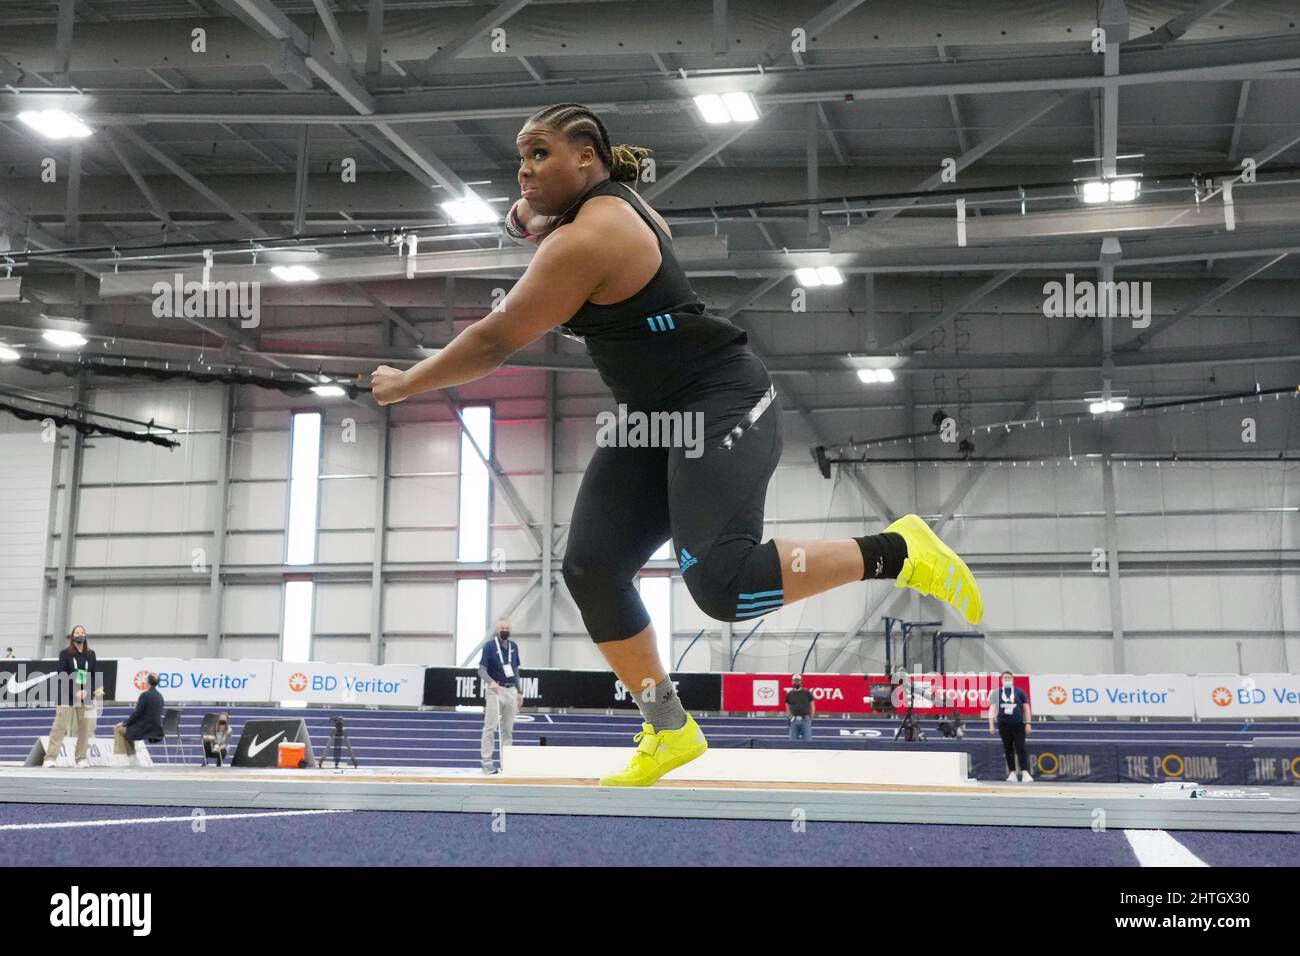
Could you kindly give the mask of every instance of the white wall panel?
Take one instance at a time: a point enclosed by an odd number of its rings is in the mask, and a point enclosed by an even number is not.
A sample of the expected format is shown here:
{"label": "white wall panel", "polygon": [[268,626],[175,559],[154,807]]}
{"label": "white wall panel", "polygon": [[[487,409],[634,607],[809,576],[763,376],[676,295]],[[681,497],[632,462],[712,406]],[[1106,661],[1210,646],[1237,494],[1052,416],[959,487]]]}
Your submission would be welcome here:
{"label": "white wall panel", "polygon": [[260,530],[277,529],[282,530],[286,527],[288,514],[287,495],[288,483],[280,481],[264,482],[230,482],[229,487],[229,504],[227,527],[231,530]]}
{"label": "white wall panel", "polygon": [[1076,636],[1056,638],[1048,636],[1037,638],[996,636],[996,641],[1025,673],[1051,673],[1054,666],[1069,667],[1068,673],[1108,673],[1113,672],[1111,642],[1108,637],[1093,638]]}
{"label": "white wall panel", "polygon": [[384,589],[383,621],[385,633],[390,636],[399,635],[403,632],[432,633],[454,633],[456,617],[455,608],[455,583],[441,582],[396,582],[387,584]]}
{"label": "white wall panel", "polygon": [[374,520],[376,483],[373,477],[321,480],[319,484],[319,529],[349,528],[373,528]]}
{"label": "white wall panel", "polygon": [[85,625],[92,637],[97,633],[144,636],[201,633],[206,626],[207,588],[181,588],[162,586],[100,587],[73,587],[70,591],[68,628],[80,623]]}
{"label": "white wall panel", "polygon": [[[76,544],[76,567],[142,567],[187,566],[193,568],[196,560],[195,549],[200,549],[205,566],[212,553],[212,535],[193,534],[180,536],[153,537],[124,535],[120,536],[80,538]],[[197,572],[206,582],[207,572],[206,566]]]}
{"label": "white wall panel", "polygon": [[552,651],[552,666],[558,668],[594,670],[607,670],[608,666],[594,643],[586,635],[561,635],[557,634],[553,640]]}
{"label": "white wall panel", "polygon": [[[145,638],[132,638],[108,637],[95,641],[93,647],[100,658],[170,658],[191,659],[205,656],[206,639],[198,635],[168,635]],[[125,675],[128,680],[131,675]]]}
{"label": "white wall panel", "polygon": [[35,653],[41,628],[42,603],[45,586],[44,574],[55,458],[53,442],[43,441],[41,429],[0,433],[0,606],[0,648],[12,646],[18,656]]}
{"label": "white wall panel", "polygon": [[262,660],[278,660],[280,655],[280,640],[278,636],[258,636],[230,635],[223,638],[222,645],[222,656],[229,659]]}
{"label": "white wall panel", "polygon": [[235,431],[231,451],[231,478],[287,479],[289,475],[290,455],[289,413],[278,413],[274,431]]}
{"label": "white wall panel", "polygon": [[[1110,623],[1108,576],[1103,574],[1065,575],[1060,580],[1062,599],[1062,610],[1053,629],[1066,628],[1080,630],[1108,630]],[[986,593],[986,608],[988,598]]]}
{"label": "white wall panel", "polygon": [[317,541],[317,562],[323,564],[354,564],[360,562],[369,562],[373,560],[374,538],[373,531],[344,532],[340,531],[319,531]]}
{"label": "white wall panel", "polygon": [[383,664],[434,666],[454,666],[453,655],[453,641],[451,637],[404,637],[400,635],[390,635],[385,638]]}
{"label": "white wall panel", "polygon": [[386,541],[386,560],[390,562],[408,562],[453,561],[457,559],[457,536],[455,531],[389,531]]}
{"label": "white wall panel", "polygon": [[[251,634],[280,634],[282,625],[283,605],[283,587],[277,584],[261,585],[227,584],[223,591],[223,640],[228,641],[232,635]],[[223,656],[234,656],[227,648],[223,647]]]}
{"label": "white wall panel", "polygon": [[398,477],[389,479],[388,521],[389,527],[402,527],[455,526],[458,521],[458,477],[454,475],[444,476]]}
{"label": "white wall panel", "polygon": [[313,639],[312,661],[333,663],[368,663],[370,655],[369,637],[333,637],[317,634]]}
{"label": "white wall panel", "polygon": [[377,459],[378,438],[382,420],[375,413],[349,405],[345,408],[330,408],[326,412],[323,424],[320,469],[320,476],[373,474]]}
{"label": "white wall panel", "polygon": [[233,534],[227,536],[225,555],[225,566],[282,564],[285,556],[284,533],[269,533],[267,534]]}
{"label": "white wall panel", "polygon": [[325,634],[346,634],[369,633],[371,609],[371,586],[367,584],[318,582],[314,589],[314,633],[318,635]]}
{"label": "white wall panel", "polygon": [[393,426],[389,431],[390,473],[397,474],[416,472],[458,472],[460,431],[458,423],[420,422]]}

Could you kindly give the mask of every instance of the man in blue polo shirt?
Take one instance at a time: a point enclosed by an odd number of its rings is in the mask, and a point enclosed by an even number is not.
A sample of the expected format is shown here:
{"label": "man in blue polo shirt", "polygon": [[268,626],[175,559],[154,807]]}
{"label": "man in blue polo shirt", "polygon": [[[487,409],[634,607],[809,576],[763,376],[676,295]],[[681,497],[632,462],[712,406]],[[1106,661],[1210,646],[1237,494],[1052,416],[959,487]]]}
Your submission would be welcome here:
{"label": "man in blue polo shirt", "polygon": [[513,722],[524,702],[519,681],[520,660],[518,646],[509,639],[511,623],[507,617],[499,618],[495,636],[484,645],[477,672],[484,688],[484,722],[481,741],[482,770],[486,773],[498,772],[492,761],[496,732],[499,726],[502,749],[512,743]]}

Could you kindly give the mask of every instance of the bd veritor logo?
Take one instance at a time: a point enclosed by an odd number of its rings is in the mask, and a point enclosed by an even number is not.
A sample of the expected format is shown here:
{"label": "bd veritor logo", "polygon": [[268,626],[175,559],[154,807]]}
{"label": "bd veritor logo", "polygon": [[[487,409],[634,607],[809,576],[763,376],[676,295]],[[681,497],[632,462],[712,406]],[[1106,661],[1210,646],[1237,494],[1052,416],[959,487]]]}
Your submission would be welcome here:
{"label": "bd veritor logo", "polygon": [[56,927],[130,927],[134,936],[148,936],[151,931],[151,893],[82,893],[77,885],[73,885],[69,893],[56,893],[51,898],[50,925]]}

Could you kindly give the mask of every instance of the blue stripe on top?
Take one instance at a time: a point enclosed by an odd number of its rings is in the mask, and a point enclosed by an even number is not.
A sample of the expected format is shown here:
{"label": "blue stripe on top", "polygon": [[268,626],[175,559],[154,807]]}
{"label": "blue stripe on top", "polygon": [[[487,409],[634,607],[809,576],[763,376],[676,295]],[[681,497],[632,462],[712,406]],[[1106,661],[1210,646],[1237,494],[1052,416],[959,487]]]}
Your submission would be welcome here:
{"label": "blue stripe on top", "polygon": [[749,593],[742,593],[738,595],[741,600],[764,598],[771,597],[779,597],[783,596],[783,589],[778,589],[761,592]]}
{"label": "blue stripe on top", "polygon": [[777,607],[783,605],[783,599],[774,599],[754,602],[750,603],[738,603],[736,607],[740,610],[764,607]]}

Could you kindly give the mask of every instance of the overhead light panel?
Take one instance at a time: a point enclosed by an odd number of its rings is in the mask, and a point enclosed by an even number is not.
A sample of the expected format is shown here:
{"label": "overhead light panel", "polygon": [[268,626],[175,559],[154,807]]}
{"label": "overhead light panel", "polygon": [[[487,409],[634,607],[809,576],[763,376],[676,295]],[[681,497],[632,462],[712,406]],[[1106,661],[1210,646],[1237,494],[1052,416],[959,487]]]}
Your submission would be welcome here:
{"label": "overhead light panel", "polygon": [[891,383],[895,381],[895,376],[891,369],[887,368],[881,368],[876,370],[877,381],[881,383]]}
{"label": "overhead light panel", "polygon": [[444,212],[455,224],[464,225],[496,223],[500,218],[494,209],[480,198],[473,190],[469,190],[464,199],[442,202],[440,205]]}
{"label": "overhead light panel", "polygon": [[860,368],[857,372],[860,381],[864,383],[874,383],[879,382],[877,370],[869,368]]}
{"label": "overhead light panel", "polygon": [[23,111],[18,114],[19,120],[40,135],[48,139],[57,140],[86,138],[91,135],[92,130],[73,114],[57,109],[48,109],[37,111]]}
{"label": "overhead light panel", "polygon": [[1107,401],[1097,401],[1089,403],[1089,410],[1092,414],[1097,415],[1122,411],[1124,410],[1126,404],[1121,400],[1112,399]]}
{"label": "overhead light panel", "polygon": [[750,94],[745,92],[731,92],[724,94],[704,94],[694,97],[695,104],[705,122],[716,125],[733,122],[751,122],[759,118],[755,102]]}
{"label": "overhead light panel", "polygon": [[1131,201],[1137,197],[1139,184],[1137,179],[1120,179],[1110,182],[1110,198],[1111,202]]}
{"label": "overhead light panel", "polygon": [[711,124],[723,124],[731,121],[730,115],[720,95],[714,94],[705,94],[694,97],[696,106],[705,122]]}
{"label": "overhead light panel", "polygon": [[0,361],[16,361],[21,357],[19,352],[5,345],[0,344]]}
{"label": "overhead light panel", "polygon": [[311,391],[319,396],[326,397],[341,397],[346,394],[344,389],[337,385],[329,384],[331,385],[321,385],[313,386]]}
{"label": "overhead light panel", "polygon": [[44,339],[54,345],[61,347],[76,348],[86,345],[88,340],[78,333],[64,330],[47,330],[42,333]]}
{"label": "overhead light panel", "polygon": [[1139,190],[1139,181],[1133,177],[1113,180],[1091,180],[1083,182],[1081,196],[1084,203],[1093,204],[1109,202],[1119,202],[1132,201],[1137,197]]}
{"label": "overhead light panel", "polygon": [[315,281],[320,277],[314,270],[302,265],[281,266],[272,266],[270,270],[272,274],[284,281],[290,282]]}
{"label": "overhead light panel", "polygon": [[842,273],[836,267],[826,266],[820,267],[803,267],[795,270],[796,279],[801,286],[812,288],[827,285],[840,285],[844,281]]}
{"label": "overhead light panel", "polygon": [[759,118],[755,102],[750,94],[746,92],[733,92],[723,94],[722,101],[730,117],[733,122],[751,122]]}

